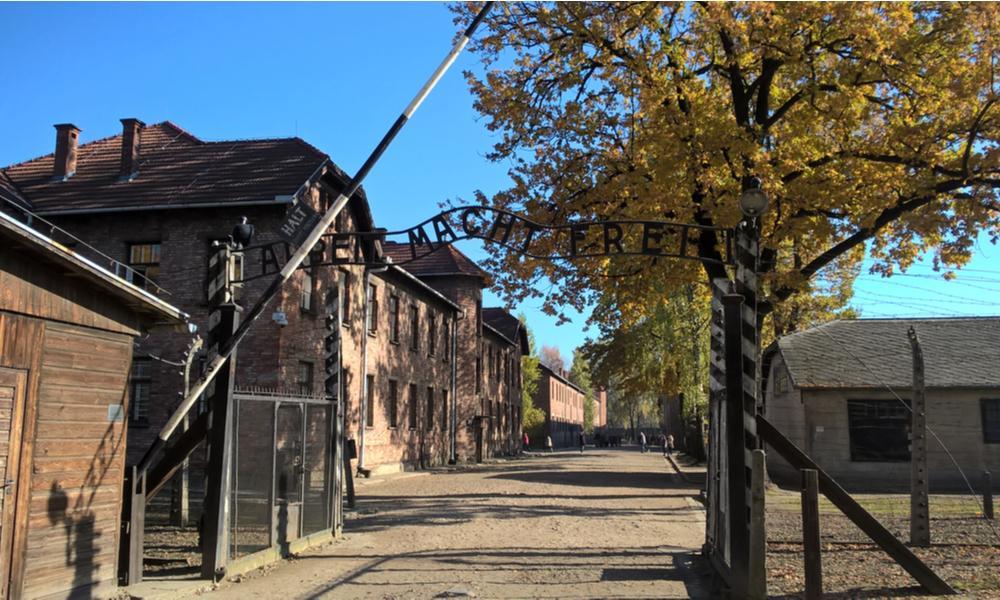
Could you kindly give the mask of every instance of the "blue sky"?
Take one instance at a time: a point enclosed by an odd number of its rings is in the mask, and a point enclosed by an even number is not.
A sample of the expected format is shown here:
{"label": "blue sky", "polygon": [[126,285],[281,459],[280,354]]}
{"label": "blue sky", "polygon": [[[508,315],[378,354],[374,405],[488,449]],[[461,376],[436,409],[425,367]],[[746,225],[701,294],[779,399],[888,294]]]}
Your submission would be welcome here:
{"label": "blue sky", "polygon": [[[457,30],[445,5],[436,3],[321,4],[6,4],[0,5],[0,56],[5,57],[6,92],[0,96],[0,164],[7,164],[51,152],[54,142],[53,123],[72,122],[83,129],[83,142],[120,132],[119,118],[136,117],[150,123],[170,119],[203,139],[221,139],[300,136],[329,154],[346,172],[353,173],[447,51]],[[483,157],[495,140],[475,112],[461,70],[478,68],[476,57],[464,53],[396,140],[365,183],[377,224],[392,229],[409,227],[437,211],[439,201],[469,199],[477,188],[489,194],[506,185],[506,165],[491,164]],[[1000,249],[983,241],[971,268],[954,282],[935,281],[928,266],[919,266],[906,275],[888,281],[863,275],[856,304],[867,316],[975,314],[998,314],[1000,291]],[[560,327],[530,302],[516,309],[527,313],[539,344],[557,345],[566,357],[585,339],[583,315]],[[473,242],[460,247],[475,258],[480,251]]]}

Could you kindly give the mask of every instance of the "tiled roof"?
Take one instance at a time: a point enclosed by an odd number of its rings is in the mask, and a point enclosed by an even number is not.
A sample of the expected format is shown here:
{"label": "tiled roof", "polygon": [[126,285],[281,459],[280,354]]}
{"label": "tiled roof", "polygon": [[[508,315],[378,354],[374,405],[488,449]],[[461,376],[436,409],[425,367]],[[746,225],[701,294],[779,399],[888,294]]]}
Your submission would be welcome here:
{"label": "tiled roof", "polygon": [[[393,263],[398,264],[407,271],[418,277],[449,275],[465,275],[489,279],[489,275],[471,260],[451,244],[445,245],[431,253],[414,260],[409,244],[398,243],[387,241],[382,246],[383,253],[392,259]],[[417,246],[417,254],[419,255],[426,251],[422,246]]]}
{"label": "tiled roof", "polygon": [[[0,171],[0,200],[6,200],[12,202],[21,207],[26,208],[31,208],[31,204],[23,197],[11,179],[2,171]],[[0,203],[0,209],[2,209],[2,203]]]}
{"label": "tiled roof", "polygon": [[483,309],[483,321],[502,335],[509,340],[519,345],[523,354],[529,354],[528,346],[527,335],[525,330],[519,319],[515,317],[502,308],[491,307]]}
{"label": "tiled roof", "polygon": [[122,209],[165,208],[212,204],[243,204],[273,202],[291,197],[328,160],[327,156],[299,138],[294,138],[209,142],[203,141],[168,121],[142,128],[137,176],[130,181],[122,178],[120,172],[122,136],[117,135],[83,144],[78,147],[76,173],[65,181],[53,179],[53,153],[2,169],[38,213]]}
{"label": "tiled roof", "polygon": [[801,388],[880,388],[887,384],[895,388],[910,388],[912,384],[912,353],[907,332],[910,326],[914,327],[921,346],[925,365],[925,384],[929,387],[1000,388],[1000,317],[974,317],[969,318],[913,319],[865,319],[836,321],[780,338],[778,346],[795,385]]}

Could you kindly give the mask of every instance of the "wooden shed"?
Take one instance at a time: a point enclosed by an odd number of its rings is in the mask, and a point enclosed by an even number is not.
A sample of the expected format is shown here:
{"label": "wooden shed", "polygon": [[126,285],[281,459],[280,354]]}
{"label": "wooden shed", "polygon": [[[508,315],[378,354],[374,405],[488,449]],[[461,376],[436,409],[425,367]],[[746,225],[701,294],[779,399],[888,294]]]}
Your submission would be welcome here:
{"label": "wooden shed", "polygon": [[116,584],[118,543],[125,451],[125,435],[129,380],[134,338],[153,326],[183,326],[186,314],[0,211],[0,473],[4,487],[0,497],[0,598],[86,598],[112,595]]}

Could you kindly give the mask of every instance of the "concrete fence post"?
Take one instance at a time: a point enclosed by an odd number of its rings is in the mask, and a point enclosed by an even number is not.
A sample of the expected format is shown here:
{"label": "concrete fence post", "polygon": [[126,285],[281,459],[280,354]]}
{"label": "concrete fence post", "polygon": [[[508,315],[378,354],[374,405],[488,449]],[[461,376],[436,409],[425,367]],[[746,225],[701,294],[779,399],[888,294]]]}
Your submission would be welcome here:
{"label": "concrete fence post", "polygon": [[748,569],[748,599],[753,600],[766,600],[767,596],[766,569],[765,483],[766,477],[766,459],[764,450],[757,449],[752,452],[751,494],[750,503],[750,535]]}

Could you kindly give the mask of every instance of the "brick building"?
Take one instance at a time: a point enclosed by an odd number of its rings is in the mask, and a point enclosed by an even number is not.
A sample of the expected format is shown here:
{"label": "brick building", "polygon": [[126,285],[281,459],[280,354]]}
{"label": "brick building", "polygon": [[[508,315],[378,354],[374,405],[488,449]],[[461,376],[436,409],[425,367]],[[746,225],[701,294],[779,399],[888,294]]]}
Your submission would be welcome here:
{"label": "brick building", "polygon": [[561,447],[579,445],[579,434],[583,431],[585,396],[583,390],[569,380],[564,373],[558,373],[544,364],[539,365],[540,376],[534,398],[534,405],[544,411],[546,415],[543,434],[551,436],[554,446]]}
{"label": "brick building", "polygon": [[[236,388],[315,397],[323,394],[324,297],[334,284],[344,285],[342,353],[348,436],[359,441],[359,466],[381,470],[476,459],[516,449],[519,433],[520,355],[528,350],[518,333],[483,324],[482,291],[489,277],[458,250],[449,246],[415,262],[375,269],[349,264],[303,268],[289,281],[241,345],[237,354]],[[78,145],[80,129],[70,124],[57,125],[55,153],[0,169],[0,181],[30,212],[48,219],[113,259],[112,269],[124,264],[150,278],[149,289],[187,312],[203,332],[207,329],[207,264],[215,241],[225,239],[243,215],[256,227],[252,247],[279,242],[277,232],[289,207],[300,202],[322,212],[349,179],[326,155],[299,138],[205,142],[170,122],[147,126],[135,119],[122,119],[122,134]],[[178,403],[183,381],[178,365],[191,338],[153,333],[138,342],[132,369],[127,462],[136,463]],[[270,278],[261,275],[274,270],[288,257],[280,249],[246,253],[239,267],[245,282],[236,299],[246,306],[261,295]],[[383,256],[405,263],[404,246],[359,241],[357,246],[331,250],[347,262],[379,262]],[[358,190],[336,223],[333,232],[371,231],[375,228],[365,191]],[[78,240],[68,237],[58,241],[71,246]],[[4,210],[18,210],[8,199]]]}

